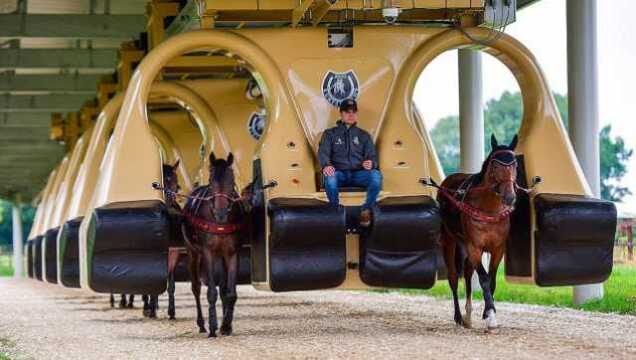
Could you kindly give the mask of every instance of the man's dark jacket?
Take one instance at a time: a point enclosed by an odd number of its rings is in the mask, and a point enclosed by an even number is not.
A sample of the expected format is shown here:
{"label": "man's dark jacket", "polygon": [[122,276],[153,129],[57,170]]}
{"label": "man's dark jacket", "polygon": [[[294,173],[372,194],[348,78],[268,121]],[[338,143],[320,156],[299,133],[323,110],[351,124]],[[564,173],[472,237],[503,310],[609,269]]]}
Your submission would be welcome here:
{"label": "man's dark jacket", "polygon": [[372,160],[373,164],[373,168],[377,168],[378,164],[376,150],[372,139],[369,133],[355,125],[348,127],[341,121],[338,121],[336,126],[325,131],[320,142],[318,152],[318,156],[321,168],[331,165],[337,170],[358,170],[363,169],[362,162],[366,160]]}

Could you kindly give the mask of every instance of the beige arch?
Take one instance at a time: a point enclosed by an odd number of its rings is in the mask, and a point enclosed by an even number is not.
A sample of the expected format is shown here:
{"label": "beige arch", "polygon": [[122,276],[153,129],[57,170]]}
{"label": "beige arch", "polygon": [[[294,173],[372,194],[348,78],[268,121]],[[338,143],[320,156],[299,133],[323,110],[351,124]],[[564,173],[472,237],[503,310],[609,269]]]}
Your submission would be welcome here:
{"label": "beige arch", "polygon": [[[85,216],[79,228],[79,246],[80,258],[86,258],[86,231],[88,227],[89,215],[94,208],[100,206],[100,184],[121,180],[125,183],[131,178],[125,175],[118,177],[100,176],[100,174],[115,174],[104,169],[108,155],[121,150],[116,148],[115,144],[108,144],[108,135],[112,128],[117,128],[121,119],[116,116],[122,113],[123,94],[117,94],[104,108],[100,115],[87,152],[86,160],[80,173],[80,180],[76,183],[77,187],[72,209],[67,216],[67,221],[81,216]],[[172,82],[154,82],[151,87],[150,102],[158,99],[163,100],[167,98],[189,110],[195,119],[206,142],[206,152],[214,148],[216,143],[227,144],[222,133],[216,124],[216,115],[204,100],[192,90],[182,85]],[[149,136],[142,139],[134,139],[133,142],[151,142],[155,151],[154,157],[159,158],[158,146],[155,141],[155,135],[149,132]],[[88,288],[85,266],[80,266],[80,282],[84,288]],[[130,164],[142,168],[148,166],[146,158]],[[122,156],[136,158],[136,151],[132,150]],[[162,200],[160,192],[152,190],[156,199]],[[143,190],[151,189],[150,182],[143,184]],[[207,156],[203,163],[202,168],[206,169]],[[116,141],[116,129],[111,141]],[[156,170],[161,171],[160,159]],[[143,113],[146,114],[146,102],[143,106]],[[126,174],[125,170],[116,174]],[[152,181],[160,181],[159,177]]]}
{"label": "beige arch", "polygon": [[[106,140],[109,132],[115,127],[116,120],[123,101],[123,94],[119,93],[104,107],[97,120],[96,128],[90,140],[85,162],[83,163],[73,190],[74,194],[70,210],[66,219],[68,220],[83,216],[87,213],[91,198],[97,185],[99,170],[107,144]],[[207,152],[211,150],[216,142],[227,143],[219,131],[219,136],[215,136],[217,129],[215,113],[201,97],[193,91],[185,86],[172,82],[154,82],[152,86],[152,99],[166,97],[190,111],[198,125],[204,138]],[[202,166],[205,170],[207,162],[207,157]]]}
{"label": "beige arch", "polygon": [[56,202],[60,187],[66,174],[68,168],[69,160],[69,154],[65,155],[60,164],[54,181],[51,188],[51,192],[48,198],[47,204],[45,210],[44,216],[45,216],[42,228],[41,229],[41,236],[53,227],[54,213]]}
{"label": "beige arch", "polygon": [[[166,154],[166,158],[162,162],[172,164],[178,159],[183,159],[182,153],[175,143],[172,137],[158,124],[151,121],[150,125],[153,133],[160,145],[165,149]],[[183,186],[184,190],[188,193],[192,191],[192,182],[186,168],[185,162],[181,160],[178,168],[179,174],[184,183]]]}
{"label": "beige arch", "polygon": [[37,208],[36,213],[32,227],[29,236],[29,241],[36,237],[40,235],[44,217],[45,210],[48,198],[52,184],[56,176],[57,172],[57,165],[51,172],[48,177],[46,184],[42,193],[41,200]]}
{"label": "beige arch", "polygon": [[72,192],[79,168],[84,158],[86,151],[87,142],[90,137],[93,130],[94,126],[90,126],[82,136],[77,141],[70,155],[67,171],[59,187],[58,193],[56,196],[50,227],[53,228],[62,225],[63,222],[69,209],[68,205],[72,196]]}
{"label": "beige arch", "polygon": [[[501,32],[485,51],[502,61],[511,71],[519,83],[522,92],[524,111],[521,127],[519,133],[520,141],[516,152],[525,155],[526,174],[528,183],[534,175],[543,176],[544,180],[537,188],[537,193],[556,193],[591,195],[590,188],[586,181],[567,135],[546,80],[535,58],[525,46],[510,36]],[[409,113],[413,110],[411,101],[417,79],[425,67],[436,57],[445,51],[475,44],[458,30],[447,30],[425,42],[410,56],[400,74],[395,87],[388,113],[405,112]],[[466,30],[473,38],[486,39],[491,34],[490,30],[479,28],[471,28]]]}
{"label": "beige arch", "polygon": [[[160,159],[148,125],[148,119],[144,107],[151,89],[152,82],[162,67],[172,58],[188,51],[204,48],[223,48],[242,57],[256,69],[255,77],[260,80],[269,114],[273,114],[270,123],[282,118],[292,118],[296,120],[296,114],[290,103],[290,97],[278,69],[268,55],[253,42],[238,34],[225,31],[199,30],[178,35],[159,45],[145,57],[137,68],[130,82],[115,131],[113,148],[119,150],[110,152],[105,156],[104,173],[133,174],[138,180],[134,185],[122,178],[114,178],[107,182],[100,182],[98,191],[100,195],[94,204],[98,206],[119,201],[126,201],[133,196],[137,199],[159,199],[160,195],[146,185],[160,179]],[[287,131],[294,131],[304,139],[304,134],[297,121],[293,121],[285,124],[290,127]],[[301,155],[311,159],[311,151],[306,145],[306,141],[302,141],[302,149],[289,156]],[[267,136],[269,142],[285,143],[286,138],[280,133],[277,137]],[[304,171],[301,175],[305,183],[314,183],[313,174]],[[273,162],[281,161],[280,154],[269,154],[265,153],[261,154]],[[264,176],[268,177],[267,169],[263,168]],[[261,140],[261,148],[267,145]],[[144,164],[134,167],[130,164]],[[126,159],[122,159],[125,153]]]}

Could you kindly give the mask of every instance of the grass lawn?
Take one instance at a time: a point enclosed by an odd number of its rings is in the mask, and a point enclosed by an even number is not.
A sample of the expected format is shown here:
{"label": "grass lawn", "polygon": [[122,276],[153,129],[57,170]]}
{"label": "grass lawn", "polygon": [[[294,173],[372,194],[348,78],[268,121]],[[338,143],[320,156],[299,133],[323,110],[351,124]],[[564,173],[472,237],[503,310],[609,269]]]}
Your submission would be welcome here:
{"label": "grass lawn", "polygon": [[13,275],[13,271],[11,255],[0,255],[0,276],[11,276]]}
{"label": "grass lawn", "polygon": [[[543,288],[531,285],[512,284],[505,281],[503,268],[500,267],[497,277],[497,285],[495,297],[497,301],[555,306],[562,307],[576,308],[591,311],[607,312],[636,315],[636,267],[627,265],[616,264],[610,277],[604,285],[605,295],[603,299],[585,304],[579,307],[572,304],[572,287],[559,287]],[[447,280],[437,282],[435,286],[428,290],[419,290],[405,289],[399,291],[402,293],[415,295],[424,294],[436,297],[450,298],[451,294]],[[462,281],[459,287],[461,300],[464,296],[464,286]],[[482,299],[481,291],[477,293],[473,292],[473,299]]]}

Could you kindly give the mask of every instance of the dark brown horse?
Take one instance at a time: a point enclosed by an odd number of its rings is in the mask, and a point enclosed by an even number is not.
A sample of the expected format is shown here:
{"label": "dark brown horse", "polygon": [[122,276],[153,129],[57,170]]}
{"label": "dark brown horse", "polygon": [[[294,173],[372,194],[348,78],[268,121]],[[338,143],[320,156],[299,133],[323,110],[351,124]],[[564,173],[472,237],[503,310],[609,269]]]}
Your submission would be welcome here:
{"label": "dark brown horse", "polygon": [[[491,138],[492,151],[483,164],[481,171],[475,175],[460,173],[448,176],[440,186],[437,197],[442,215],[442,228],[441,241],[448,274],[448,281],[453,293],[454,309],[454,319],[457,324],[471,327],[472,302],[471,297],[471,279],[474,271],[477,271],[485,302],[483,316],[489,329],[496,328],[495,308],[493,295],[495,291],[497,270],[504,254],[510,227],[510,215],[514,208],[516,197],[517,164],[514,150],[517,144],[517,135],[509,146],[499,144],[493,134]],[[458,282],[458,275],[462,273],[462,266],[466,289],[466,316],[462,317],[457,294]],[[491,254],[489,272],[486,271],[482,263],[482,256],[485,251]]]}
{"label": "dark brown horse", "polygon": [[[175,320],[175,270],[181,257],[186,255],[180,227],[178,223],[181,216],[181,208],[176,199],[180,189],[178,181],[177,170],[180,163],[178,159],[174,165],[163,164],[162,168],[163,180],[164,185],[162,189],[164,194],[165,203],[168,209],[172,224],[168,250],[168,295],[169,299],[168,304],[168,311],[169,319]],[[155,319],[158,305],[158,295],[143,295],[144,306],[143,315]]]}
{"label": "dark brown horse", "polygon": [[193,293],[197,307],[197,324],[201,333],[206,332],[200,302],[201,283],[207,284],[207,296],[209,307],[209,337],[215,337],[218,326],[216,307],[217,296],[220,292],[223,311],[223,322],[220,329],[221,335],[230,335],[232,331],[232,323],[234,310],[237,299],[238,253],[245,218],[244,201],[237,194],[232,164],[234,159],[231,152],[227,159],[217,159],[212,152],[209,159],[210,167],[209,185],[196,188],[192,193],[185,207],[183,232],[189,254]]}

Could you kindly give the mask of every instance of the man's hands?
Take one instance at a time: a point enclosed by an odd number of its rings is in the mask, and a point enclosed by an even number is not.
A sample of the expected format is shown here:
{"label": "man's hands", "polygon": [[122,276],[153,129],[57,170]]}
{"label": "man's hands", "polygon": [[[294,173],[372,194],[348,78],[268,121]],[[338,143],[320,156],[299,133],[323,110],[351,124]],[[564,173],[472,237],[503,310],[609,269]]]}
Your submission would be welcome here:
{"label": "man's hands", "polygon": [[[332,176],[334,175],[336,170],[333,166],[329,165],[324,167],[322,171],[325,176]],[[362,162],[362,167],[366,170],[372,170],[373,168],[373,164],[372,160],[366,160]]]}
{"label": "man's hands", "polygon": [[323,174],[326,176],[332,176],[334,175],[336,170],[335,169],[333,166],[327,166],[323,168]]}

